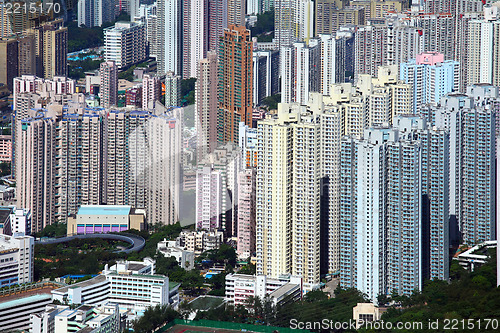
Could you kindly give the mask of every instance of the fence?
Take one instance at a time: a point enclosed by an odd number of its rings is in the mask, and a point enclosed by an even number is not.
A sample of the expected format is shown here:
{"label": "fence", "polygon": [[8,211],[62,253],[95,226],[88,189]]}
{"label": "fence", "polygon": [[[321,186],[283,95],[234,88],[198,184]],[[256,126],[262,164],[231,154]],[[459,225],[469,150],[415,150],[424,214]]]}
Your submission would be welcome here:
{"label": "fence", "polygon": [[254,332],[271,333],[275,332],[284,333],[307,333],[310,331],[297,329],[293,329],[286,327],[265,326],[261,325],[255,325],[239,323],[226,322],[207,320],[189,320],[175,319],[157,331],[161,333],[166,332],[167,330],[175,325],[183,325],[197,327],[204,327],[214,329],[221,329],[234,330]]}
{"label": "fence", "polygon": [[58,283],[53,281],[45,281],[43,282],[29,283],[20,285],[12,286],[4,289],[0,289],[0,297],[7,296],[33,290],[44,289],[42,288],[50,287],[56,289],[65,286],[65,284]]}

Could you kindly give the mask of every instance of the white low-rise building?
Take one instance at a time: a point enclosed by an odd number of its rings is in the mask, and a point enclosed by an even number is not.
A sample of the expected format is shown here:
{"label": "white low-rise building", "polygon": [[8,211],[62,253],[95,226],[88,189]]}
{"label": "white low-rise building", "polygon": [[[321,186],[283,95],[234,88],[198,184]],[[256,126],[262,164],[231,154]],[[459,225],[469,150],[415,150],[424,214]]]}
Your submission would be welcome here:
{"label": "white low-rise building", "polygon": [[120,311],[131,311],[140,315],[147,307],[158,305],[168,305],[177,309],[179,302],[179,290],[180,283],[170,282],[168,277],[155,274],[155,261],[149,258],[145,258],[143,262],[121,261],[110,268],[106,265],[102,274],[92,279],[58,289],[52,291],[53,298],[63,303],[72,304],[82,304],[96,306],[101,306],[107,303],[118,304]]}
{"label": "white low-rise building", "polygon": [[201,230],[193,231],[183,230],[177,239],[177,246],[185,248],[188,251],[194,252],[195,254],[199,254],[206,251],[218,249],[224,240],[223,232],[219,231],[209,231]]}
{"label": "white low-rise building", "polygon": [[187,270],[190,270],[194,268],[195,253],[191,251],[187,251],[184,247],[177,246],[175,241],[168,241],[165,239],[157,244],[157,250],[167,258],[170,257],[175,257],[176,261],[178,262],[179,266]]}
{"label": "white low-rise building", "polygon": [[19,331],[28,330],[30,327],[30,315],[43,312],[46,306],[52,302],[50,295],[46,294],[38,294],[25,297],[20,296],[19,298],[9,300],[5,302],[0,302],[0,332]]}
{"label": "white low-rise building", "polygon": [[275,304],[280,304],[288,300],[299,300],[302,296],[302,278],[294,276],[283,276],[278,279],[270,278],[264,275],[227,274],[226,277],[226,283],[225,287],[226,293],[226,300],[235,306],[240,305],[246,306],[249,297],[258,297],[262,299],[268,296],[272,299]]}
{"label": "white low-rise building", "polygon": [[0,287],[4,287],[24,283],[28,283],[33,281],[34,253],[34,238],[29,236],[19,236],[15,237],[6,235],[0,235]]}
{"label": "white low-rise building", "polygon": [[108,300],[110,291],[110,286],[108,281],[104,275],[99,275],[94,278],[58,289],[52,291],[52,298],[64,304],[84,304],[94,306],[100,306],[106,304]]}
{"label": "white low-rise building", "polygon": [[110,304],[100,307],[95,307],[84,305],[72,310],[69,306],[53,305],[48,305],[44,312],[32,315],[31,318],[30,333],[65,333],[69,332],[102,333],[116,333],[120,332],[120,313],[117,304]]}

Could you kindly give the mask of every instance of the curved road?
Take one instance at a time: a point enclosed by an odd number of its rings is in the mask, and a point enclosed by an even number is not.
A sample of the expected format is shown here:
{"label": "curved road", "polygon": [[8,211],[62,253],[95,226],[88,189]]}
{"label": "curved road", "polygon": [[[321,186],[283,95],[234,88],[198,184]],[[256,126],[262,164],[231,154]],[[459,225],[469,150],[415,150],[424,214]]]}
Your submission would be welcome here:
{"label": "curved road", "polygon": [[131,244],[128,248],[121,250],[113,251],[116,252],[120,252],[129,253],[139,251],[143,249],[145,245],[145,240],[141,236],[130,234],[83,234],[79,235],[57,238],[40,240],[35,241],[35,244],[54,244],[68,242],[75,239],[91,239],[93,238],[108,239],[124,241]]}

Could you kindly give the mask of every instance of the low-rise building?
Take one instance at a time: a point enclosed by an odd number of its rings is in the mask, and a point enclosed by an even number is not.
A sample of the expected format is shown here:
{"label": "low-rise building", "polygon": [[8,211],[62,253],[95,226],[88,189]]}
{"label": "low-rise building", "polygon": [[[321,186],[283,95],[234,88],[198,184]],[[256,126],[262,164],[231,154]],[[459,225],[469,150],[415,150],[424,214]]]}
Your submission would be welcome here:
{"label": "low-rise building", "polygon": [[129,230],[129,229],[144,230],[145,226],[145,209],[135,209],[128,205],[82,205],[75,216],[68,217],[67,226],[67,235],[102,233],[117,232]]}
{"label": "low-rise building", "polygon": [[168,241],[165,239],[157,244],[157,251],[164,255],[166,258],[171,257],[175,257],[176,261],[178,262],[179,266],[187,270],[190,270],[194,268],[194,263],[195,253],[191,251],[187,251],[184,247],[178,247],[176,241]]}
{"label": "low-rise building", "polygon": [[155,274],[154,268],[155,264],[152,259],[146,258],[143,262],[121,261],[114,265],[110,268],[106,265],[102,274],[92,279],[58,289],[52,291],[53,298],[58,300],[63,303],[72,304],[82,304],[95,306],[99,306],[109,303],[118,304],[120,311],[131,311],[137,314],[142,314],[147,307],[158,305],[169,305],[176,309],[179,303],[179,290],[180,283],[172,282],[166,276]]}
{"label": "low-rise building", "polygon": [[353,318],[356,323],[356,330],[368,323],[380,320],[382,315],[387,309],[383,307],[378,307],[371,303],[357,303],[357,306],[353,307]]}
{"label": "low-rise building", "polygon": [[84,304],[94,306],[100,306],[106,304],[108,300],[110,288],[109,283],[104,275],[99,275],[91,279],[71,285],[60,288],[52,291],[52,298],[64,304]]}
{"label": "low-rise building", "polygon": [[229,274],[226,277],[226,300],[235,306],[240,305],[246,306],[249,297],[258,297],[262,299],[269,296],[275,305],[284,303],[289,300],[299,300],[302,296],[302,278],[288,275],[276,279],[261,275]]}
{"label": "low-rise building", "polygon": [[10,163],[12,159],[12,136],[10,135],[0,135],[0,162],[6,162]]}
{"label": "low-rise building", "polygon": [[0,287],[4,287],[24,283],[33,282],[34,253],[34,238],[29,236],[19,236],[15,237],[6,235],[0,235]]}
{"label": "low-rise building", "polygon": [[117,304],[110,304],[100,307],[95,307],[84,305],[72,310],[69,306],[53,305],[48,305],[44,312],[31,315],[30,333],[65,333],[69,332],[86,333],[116,333],[120,332],[120,313]]}
{"label": "low-rise building", "polygon": [[219,231],[209,231],[201,230],[193,231],[183,230],[177,239],[177,246],[185,248],[188,251],[194,252],[195,254],[199,254],[206,251],[218,249],[224,240],[223,232]]}
{"label": "low-rise building", "polygon": [[0,297],[0,332],[18,331],[27,330],[30,328],[30,315],[43,312],[48,304],[52,303],[52,297],[48,294],[36,294],[26,297],[18,296],[16,298],[3,302]]}

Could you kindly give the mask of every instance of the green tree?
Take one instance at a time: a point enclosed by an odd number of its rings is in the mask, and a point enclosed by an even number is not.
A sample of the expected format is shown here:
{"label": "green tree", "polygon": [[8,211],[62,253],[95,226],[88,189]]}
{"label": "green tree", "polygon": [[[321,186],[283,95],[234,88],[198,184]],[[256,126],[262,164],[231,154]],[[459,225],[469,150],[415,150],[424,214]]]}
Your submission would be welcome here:
{"label": "green tree", "polygon": [[135,333],[151,333],[155,331],[159,328],[167,324],[174,319],[181,318],[181,315],[173,309],[167,306],[163,305],[156,305],[156,306],[147,308],[143,316],[133,322],[132,324]]}
{"label": "green tree", "polygon": [[262,103],[260,104],[267,106],[269,110],[273,110],[277,109],[278,103],[282,102],[281,101],[281,94],[274,94],[276,95],[269,96],[263,99]]}

